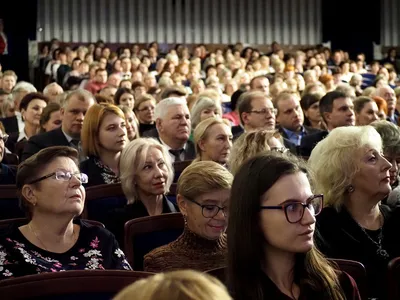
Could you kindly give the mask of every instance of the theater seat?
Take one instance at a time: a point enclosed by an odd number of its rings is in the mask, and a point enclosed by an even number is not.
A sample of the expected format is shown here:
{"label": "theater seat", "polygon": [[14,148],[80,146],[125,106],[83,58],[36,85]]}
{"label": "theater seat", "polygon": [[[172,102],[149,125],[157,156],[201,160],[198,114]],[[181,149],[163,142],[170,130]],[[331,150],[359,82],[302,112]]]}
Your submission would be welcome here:
{"label": "theater seat", "polygon": [[177,185],[176,183],[172,183],[172,185],[171,185],[169,193],[167,195],[168,201],[169,199],[172,203],[177,204],[176,195]]}
{"label": "theater seat", "polygon": [[79,300],[84,299],[109,300],[125,287],[138,280],[153,275],[152,273],[115,270],[83,270],[79,271],[70,271],[51,273],[44,273],[36,275],[32,275],[0,281],[0,299],[28,299],[33,300],[64,299]]}
{"label": "theater seat", "polygon": [[396,300],[400,299],[400,257],[398,257],[391,260],[388,265],[388,300]]}
{"label": "theater seat", "polygon": [[173,166],[174,170],[174,182],[178,182],[177,181],[179,177],[186,167],[190,165],[192,162],[192,160],[188,160],[186,161],[174,162]]}
{"label": "theater seat", "polygon": [[15,185],[0,185],[0,220],[11,219],[25,217],[25,213],[20,209],[19,204],[18,194],[17,193],[17,189]]}
{"label": "theater seat", "polygon": [[143,270],[143,261],[145,255],[154,249],[167,244],[177,239],[182,234],[184,227],[184,221],[181,213],[171,213],[153,216],[139,218],[128,221],[125,225],[125,254],[129,263],[130,263],[133,269],[139,271]]}

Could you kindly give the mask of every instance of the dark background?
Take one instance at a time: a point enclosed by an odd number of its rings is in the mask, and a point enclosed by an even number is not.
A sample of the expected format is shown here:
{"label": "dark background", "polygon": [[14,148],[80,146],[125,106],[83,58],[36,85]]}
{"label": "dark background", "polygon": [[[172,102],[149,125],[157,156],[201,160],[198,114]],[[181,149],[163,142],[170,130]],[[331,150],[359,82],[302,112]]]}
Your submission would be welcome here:
{"label": "dark background", "polygon": [[[373,59],[373,53],[372,42],[380,44],[380,14],[381,6],[380,1],[364,0],[322,0],[322,30],[324,42],[331,41],[332,49],[342,49],[349,52],[352,59],[357,53],[362,52],[366,54],[368,60]],[[8,37],[9,51],[11,54],[2,60],[3,70],[11,68],[18,74],[20,80],[29,80],[28,44],[27,39],[36,40],[37,0],[21,1],[12,0],[3,2],[0,6],[0,16],[4,21],[5,27],[5,31]]]}

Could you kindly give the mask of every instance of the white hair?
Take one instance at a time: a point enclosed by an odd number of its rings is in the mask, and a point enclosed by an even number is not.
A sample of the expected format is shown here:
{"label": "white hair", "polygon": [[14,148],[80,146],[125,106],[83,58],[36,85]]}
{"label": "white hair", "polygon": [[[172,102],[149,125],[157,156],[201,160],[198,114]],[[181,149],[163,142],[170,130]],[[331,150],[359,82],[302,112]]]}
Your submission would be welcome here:
{"label": "white hair", "polygon": [[174,97],[170,97],[162,100],[156,105],[154,115],[155,119],[163,119],[165,116],[170,106],[182,105],[187,107],[187,103],[185,99],[181,98]]}
{"label": "white hair", "polygon": [[50,88],[54,87],[58,87],[62,88],[58,83],[54,82],[49,84],[43,89],[43,94],[46,95],[49,93]]}
{"label": "white hair", "polygon": [[37,89],[31,83],[24,81],[19,81],[14,87],[12,91],[12,93],[16,92],[25,91],[28,93],[33,93],[37,92]]}

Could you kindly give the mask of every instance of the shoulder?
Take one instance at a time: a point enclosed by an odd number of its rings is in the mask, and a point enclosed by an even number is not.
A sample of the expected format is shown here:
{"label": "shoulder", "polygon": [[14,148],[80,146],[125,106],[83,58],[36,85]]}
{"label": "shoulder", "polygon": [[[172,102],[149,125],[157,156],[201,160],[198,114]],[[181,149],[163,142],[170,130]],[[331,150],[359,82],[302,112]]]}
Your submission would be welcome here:
{"label": "shoulder", "polygon": [[97,167],[96,163],[95,162],[93,157],[89,157],[88,159],[80,163],[80,167],[81,171],[87,170]]}
{"label": "shoulder", "polygon": [[323,132],[323,130],[315,128],[308,126],[304,126],[304,129],[305,131],[308,135],[318,133]]}
{"label": "shoulder", "polygon": [[143,137],[150,137],[157,138],[159,136],[158,132],[156,128],[154,128],[149,130],[148,130],[143,133]]}
{"label": "shoulder", "polygon": [[90,237],[106,240],[110,239],[113,240],[115,239],[114,235],[109,231],[101,226],[96,225],[89,222],[85,220],[79,220],[78,223],[80,226],[80,234],[84,236],[87,239],[92,238]]}
{"label": "shoulder", "polygon": [[321,131],[315,132],[305,136],[302,140],[307,141],[311,141],[309,142],[315,141],[319,141],[326,137],[329,134],[327,133],[329,132],[320,130]]}

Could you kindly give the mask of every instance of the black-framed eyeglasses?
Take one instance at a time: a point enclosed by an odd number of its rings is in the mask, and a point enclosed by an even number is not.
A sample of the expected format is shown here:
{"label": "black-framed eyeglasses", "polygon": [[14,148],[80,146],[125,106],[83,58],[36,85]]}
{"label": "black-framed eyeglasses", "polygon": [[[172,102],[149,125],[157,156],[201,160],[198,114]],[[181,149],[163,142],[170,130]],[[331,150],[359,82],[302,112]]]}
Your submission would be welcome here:
{"label": "black-framed eyeglasses", "polygon": [[79,172],[75,173],[61,171],[57,171],[52,173],[36,179],[28,183],[29,184],[37,183],[38,182],[44,180],[48,178],[53,177],[57,180],[62,181],[70,181],[73,175],[74,176],[79,180],[82,184],[84,184],[88,182],[88,177],[86,174],[82,173]]}
{"label": "black-framed eyeglasses", "polygon": [[6,143],[9,137],[9,135],[5,134],[2,136],[0,136],[0,142],[2,139],[4,143]]}
{"label": "black-framed eyeglasses", "polygon": [[275,108],[263,108],[265,109],[257,110],[251,110],[250,113],[254,113],[263,115],[270,114],[276,115],[277,113],[277,109]]}
{"label": "black-framed eyeglasses", "polygon": [[202,208],[202,213],[203,217],[208,218],[212,218],[218,215],[219,211],[223,210],[222,211],[225,217],[228,217],[229,214],[228,207],[220,207],[216,205],[203,205],[191,199],[187,198],[184,198],[193,203],[194,203]]}
{"label": "black-framed eyeglasses", "polygon": [[304,215],[305,208],[308,208],[311,213],[315,216],[319,214],[323,207],[323,194],[319,194],[311,196],[307,199],[306,204],[293,199],[293,202],[289,202],[282,205],[276,206],[260,206],[260,210],[267,209],[279,209],[284,210],[286,218],[289,223],[297,223],[301,221]]}

